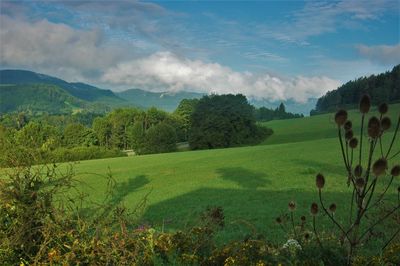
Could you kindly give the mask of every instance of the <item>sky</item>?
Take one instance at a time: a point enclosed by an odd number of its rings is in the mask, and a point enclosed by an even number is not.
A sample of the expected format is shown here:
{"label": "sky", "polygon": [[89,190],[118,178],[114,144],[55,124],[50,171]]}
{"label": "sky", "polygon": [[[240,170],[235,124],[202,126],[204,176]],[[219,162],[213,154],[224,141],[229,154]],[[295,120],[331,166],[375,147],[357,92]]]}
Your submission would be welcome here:
{"label": "sky", "polygon": [[0,0],[0,69],[25,69],[58,77],[72,82],[78,81],[117,91],[133,88],[139,88],[151,91],[191,91],[209,93],[241,93],[252,98],[303,103],[312,98],[318,97],[348,81],[359,77],[388,71],[400,62],[400,0],[342,1],[157,1],[80,1],[76,0],[54,1],[12,1]]}

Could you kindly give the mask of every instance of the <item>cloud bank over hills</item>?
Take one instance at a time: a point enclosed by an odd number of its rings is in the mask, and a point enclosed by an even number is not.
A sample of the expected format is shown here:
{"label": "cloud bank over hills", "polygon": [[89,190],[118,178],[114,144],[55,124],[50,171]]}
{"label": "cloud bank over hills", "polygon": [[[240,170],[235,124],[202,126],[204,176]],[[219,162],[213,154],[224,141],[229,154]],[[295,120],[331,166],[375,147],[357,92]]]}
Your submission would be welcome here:
{"label": "cloud bank over hills", "polygon": [[[274,101],[290,100],[301,103],[320,96],[351,78],[382,72],[400,61],[400,46],[393,35],[396,30],[396,19],[391,12],[396,6],[396,1],[377,1],[368,5],[359,1],[317,2],[300,2],[291,4],[262,2],[240,7],[238,2],[228,6],[176,3],[154,3],[134,1],[36,1],[32,2],[3,0],[0,4],[0,68],[26,69],[60,77],[69,81],[81,81],[117,91],[136,87],[152,91],[194,91],[204,93],[242,93],[249,97]],[[367,36],[381,31],[383,35],[372,42]]]}

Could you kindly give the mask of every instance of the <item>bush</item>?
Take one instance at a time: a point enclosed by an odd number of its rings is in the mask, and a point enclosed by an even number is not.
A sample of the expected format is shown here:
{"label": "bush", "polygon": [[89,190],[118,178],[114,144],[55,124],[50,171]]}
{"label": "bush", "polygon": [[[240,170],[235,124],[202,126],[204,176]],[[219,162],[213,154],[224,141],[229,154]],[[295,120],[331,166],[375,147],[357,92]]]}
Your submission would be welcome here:
{"label": "bush", "polygon": [[206,149],[230,147],[256,143],[261,141],[268,135],[265,129],[257,127],[254,113],[254,109],[247,101],[246,97],[240,94],[236,95],[229,94],[227,95],[217,95],[205,96],[195,105],[194,110],[191,116],[191,122],[189,136],[189,142],[191,149]]}
{"label": "bush", "polygon": [[103,147],[93,146],[88,147],[84,147],[64,148],[59,148],[49,153],[47,161],[56,162],[60,162],[77,161],[95,159],[118,157],[126,156],[126,154],[121,151],[117,149],[108,149]]}
{"label": "bush", "polygon": [[162,122],[148,129],[144,138],[144,142],[143,142],[139,151],[140,155],[141,154],[162,153],[176,151],[176,144],[177,138],[175,130],[173,127],[163,122]]}

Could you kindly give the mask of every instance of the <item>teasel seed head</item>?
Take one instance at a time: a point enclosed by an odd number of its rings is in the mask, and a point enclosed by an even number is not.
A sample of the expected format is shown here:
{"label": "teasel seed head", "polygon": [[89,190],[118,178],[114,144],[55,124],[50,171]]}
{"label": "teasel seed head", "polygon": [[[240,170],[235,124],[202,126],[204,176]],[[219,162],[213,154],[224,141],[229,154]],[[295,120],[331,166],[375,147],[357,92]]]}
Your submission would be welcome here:
{"label": "teasel seed head", "polygon": [[387,168],[388,167],[387,162],[385,158],[381,158],[374,162],[372,169],[373,173],[377,176],[384,174]]}
{"label": "teasel seed head", "polygon": [[388,117],[383,117],[381,121],[381,124],[382,130],[386,131],[387,130],[391,127],[391,119]]}
{"label": "teasel seed head", "polygon": [[391,175],[396,177],[400,175],[400,165],[395,165],[391,170]]}
{"label": "teasel seed head", "polygon": [[388,110],[388,105],[385,103],[383,103],[379,105],[378,109],[381,114],[386,114]]}
{"label": "teasel seed head", "polygon": [[324,176],[320,173],[319,172],[316,176],[316,185],[318,189],[322,189],[323,188],[325,184],[325,180]]}
{"label": "teasel seed head", "polygon": [[318,214],[318,210],[319,208],[317,203],[313,202],[311,205],[310,211],[313,216],[317,215]]}
{"label": "teasel seed head", "polygon": [[352,122],[349,120],[347,120],[344,125],[344,129],[347,131],[352,129]]}
{"label": "teasel seed head", "polygon": [[377,138],[380,134],[380,122],[378,118],[374,116],[370,118],[368,124],[368,135],[372,138]]}
{"label": "teasel seed head", "polygon": [[358,143],[358,139],[354,137],[350,139],[349,144],[350,148],[355,149],[357,147]]}
{"label": "teasel seed head", "polygon": [[329,211],[333,213],[335,213],[337,208],[336,204],[334,203],[332,203],[329,207]]}
{"label": "teasel seed head", "polygon": [[371,106],[371,100],[369,96],[370,95],[364,94],[366,95],[363,95],[360,101],[359,108],[360,108],[360,112],[363,114],[364,114],[368,113]]}
{"label": "teasel seed head", "polygon": [[354,169],[354,175],[357,177],[361,177],[363,170],[362,166],[361,165],[357,165]]}
{"label": "teasel seed head", "polygon": [[361,177],[358,177],[355,181],[356,188],[357,187],[360,191],[365,185],[365,179]]}
{"label": "teasel seed head", "polygon": [[346,122],[348,115],[346,110],[340,109],[335,115],[335,121],[338,126],[342,126]]}
{"label": "teasel seed head", "polygon": [[352,139],[354,135],[353,130],[349,129],[351,130],[346,131],[345,134],[345,139],[348,141]]}
{"label": "teasel seed head", "polygon": [[294,211],[296,208],[296,203],[294,201],[290,201],[288,205],[289,211]]}
{"label": "teasel seed head", "polygon": [[310,235],[307,231],[304,235],[304,237],[307,241],[310,237]]}
{"label": "teasel seed head", "polygon": [[277,217],[276,220],[276,221],[278,224],[282,224],[282,222],[283,222],[281,217]]}
{"label": "teasel seed head", "polygon": [[300,218],[303,223],[306,221],[306,217],[303,215],[304,216],[300,216],[302,217]]}

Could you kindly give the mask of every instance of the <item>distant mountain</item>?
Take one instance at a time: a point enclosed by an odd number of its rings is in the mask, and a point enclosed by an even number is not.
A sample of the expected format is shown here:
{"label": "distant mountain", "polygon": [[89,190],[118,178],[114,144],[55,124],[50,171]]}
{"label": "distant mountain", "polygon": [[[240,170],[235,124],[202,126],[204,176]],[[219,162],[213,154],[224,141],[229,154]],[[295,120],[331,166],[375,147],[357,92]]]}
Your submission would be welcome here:
{"label": "distant mountain", "polygon": [[315,98],[309,98],[307,102],[303,103],[299,103],[292,100],[282,101],[271,101],[264,99],[257,99],[249,98],[249,103],[259,108],[262,107],[273,109],[277,108],[282,102],[285,105],[287,113],[288,112],[294,113],[298,114],[309,115],[310,111],[314,108],[317,101],[317,99]]}
{"label": "distant mountain", "polygon": [[[206,94],[201,93],[189,92],[182,91],[174,93],[170,92],[151,92],[140,89],[131,89],[120,92],[114,92],[110,90],[101,89],[91,85],[79,82],[75,83],[71,83],[58,78],[25,70],[0,70],[0,86],[5,85],[22,85],[14,87],[15,93],[13,100],[7,100],[11,95],[4,89],[0,91],[0,97],[3,103],[9,102],[13,107],[5,107],[0,110],[19,110],[28,106],[39,112],[42,107],[42,111],[63,112],[67,110],[84,108],[86,110],[93,110],[97,112],[101,112],[119,107],[138,107],[144,109],[154,107],[171,112],[175,110],[179,104],[181,100],[186,99],[200,98]],[[302,105],[293,101],[283,101],[287,112],[307,114],[315,105],[316,99],[308,99],[310,100]],[[46,99],[50,99],[49,91],[49,87],[36,85],[30,91],[24,94],[23,88],[28,90],[28,84],[32,84],[53,85],[52,90],[61,89],[63,92],[51,92],[62,97],[52,103],[47,104],[52,107],[46,106]],[[276,109],[282,101],[275,101],[277,102],[249,98],[249,102],[256,107],[264,107]],[[65,97],[65,93],[72,97],[66,102],[77,102],[79,99],[79,103],[70,108],[61,104],[59,109],[55,108],[54,102],[62,102]],[[30,92],[34,90],[38,95],[42,95],[43,99],[41,105],[37,104],[38,98]],[[15,102],[19,97],[20,101]],[[5,87],[8,91],[10,87]],[[43,91],[39,90],[43,87]]]}
{"label": "distant mountain", "polygon": [[186,99],[200,98],[206,94],[190,92],[178,92],[174,93],[168,92],[152,92],[146,91],[139,89],[130,89],[115,94],[119,97],[126,100],[129,104],[145,108],[155,107],[167,111],[171,112],[175,110],[179,104],[181,100]]}
{"label": "distant mountain", "polygon": [[0,85],[0,113],[19,111],[27,111],[35,113],[40,112],[45,112],[55,114],[71,113],[83,109],[91,108],[90,103],[73,96],[58,86],[47,84],[29,84],[25,85],[21,84],[12,84],[10,85]]}
{"label": "distant mountain", "polygon": [[311,111],[311,115],[335,111],[340,108],[352,108],[358,105],[359,100],[363,94],[368,94],[371,96],[372,104],[377,105],[384,102],[389,103],[395,103],[400,102],[400,65],[397,65],[390,71],[376,75],[372,75],[368,77],[362,77],[352,81],[347,82],[336,90],[330,91],[318,99],[315,109]]}
{"label": "distant mountain", "polygon": [[72,95],[80,99],[92,102],[98,101],[99,102],[106,103],[110,102],[124,104],[124,101],[116,96],[111,90],[100,89],[96,87],[83,83],[70,83],[60,79],[46,75],[37,73],[31,71],[23,70],[0,70],[0,84],[48,84],[55,85],[63,89]]}

